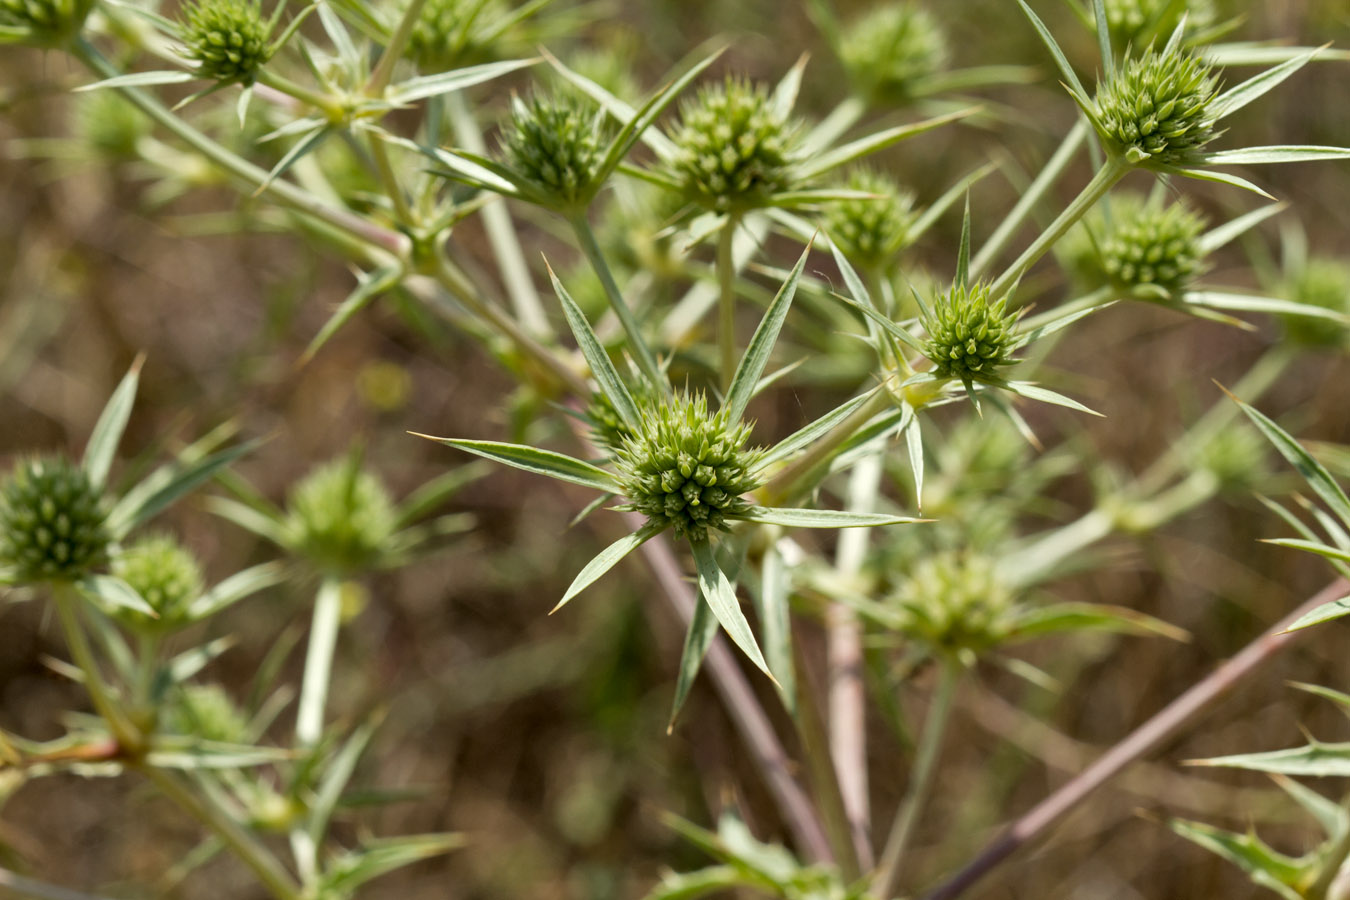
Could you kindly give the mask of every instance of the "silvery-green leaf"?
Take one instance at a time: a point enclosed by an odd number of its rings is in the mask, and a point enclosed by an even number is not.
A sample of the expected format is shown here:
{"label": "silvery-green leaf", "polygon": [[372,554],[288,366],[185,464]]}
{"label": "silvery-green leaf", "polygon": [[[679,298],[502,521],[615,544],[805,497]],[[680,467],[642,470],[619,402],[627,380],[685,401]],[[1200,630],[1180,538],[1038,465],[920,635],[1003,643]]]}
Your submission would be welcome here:
{"label": "silvery-green leaf", "polygon": [[1317,607],[1298,619],[1286,629],[1285,633],[1292,632],[1337,619],[1350,615],[1350,595],[1328,602]]}
{"label": "silvery-green leaf", "polygon": [[900,524],[924,523],[932,520],[910,517],[827,509],[781,508],[753,507],[740,517],[761,524],[770,524],[788,527],[825,528],[876,527]]}
{"label": "silvery-green leaf", "polygon": [[1016,616],[1007,633],[1010,640],[1026,640],[1051,634],[1088,630],[1130,634],[1144,636],[1160,636],[1179,641],[1188,641],[1190,637],[1186,631],[1161,620],[1128,608],[1103,604],[1067,602],[1025,609]]}
{"label": "silvery-green leaf", "polygon": [[525,445],[497,442],[443,438],[414,433],[419,436],[481,456],[485,458],[527,471],[612,493],[617,492],[618,486],[610,473],[584,462],[562,454]]}
{"label": "silvery-green leaf", "polygon": [[1288,60],[1249,79],[1223,92],[1211,101],[1210,108],[1216,119],[1222,119],[1249,104],[1265,94],[1313,59],[1324,48],[1315,48],[1305,53]]}
{"label": "silvery-green leaf", "polygon": [[1274,751],[1232,755],[1187,761],[1192,765],[1214,767],[1240,768],[1246,770],[1315,777],[1350,777],[1350,743],[1325,743],[1315,741],[1305,746]]}
{"label": "silvery-green leaf", "polygon": [[110,531],[116,539],[124,536],[212,477],[219,471],[255,449],[261,442],[251,441],[200,458],[190,462],[178,462],[158,469],[126,494],[114,507],[107,520]]}
{"label": "silvery-green leaf", "polygon": [[760,670],[773,679],[748,622],[742,611],[733,586],[715,560],[712,548],[707,540],[690,542],[698,574],[698,580],[701,593],[714,614],[733,641]]}
{"label": "silvery-green leaf", "polygon": [[1206,165],[1252,165],[1344,159],[1350,158],[1350,149],[1328,146],[1298,145],[1279,145],[1254,147],[1212,152],[1203,155],[1200,160]]}
{"label": "silvery-green leaf", "polygon": [[97,491],[104,487],[118,446],[124,433],[134,404],[140,370],[144,357],[138,357],[121,381],[101,413],[86,447],[82,467],[92,487]]}
{"label": "silvery-green leaf", "polygon": [[728,389],[725,405],[731,421],[736,422],[742,418],[756,385],[766,366],[794,298],[804,265],[811,249],[808,245],[766,311],[750,342],[736,370]]}
{"label": "silvery-green leaf", "polygon": [[287,573],[285,565],[277,560],[254,566],[231,575],[206,591],[189,605],[188,616],[193,620],[202,620],[218,613],[239,601],[285,580]]}
{"label": "silvery-green leaf", "polygon": [[634,431],[640,427],[642,416],[633,398],[583,313],[549,265],[548,272],[551,282],[563,308],[566,319],[579,347],[604,395],[608,398],[624,423]]}
{"label": "silvery-green leaf", "polygon": [[556,612],[575,596],[602,576],[634,550],[662,531],[662,527],[649,522],[636,532],[624,536],[607,547],[587,563],[574,579],[561,600],[555,606],[549,613]]}
{"label": "silvery-green leaf", "polygon": [[783,461],[827,433],[834,427],[867,402],[872,395],[878,388],[844,402],[838,407],[789,436],[769,450],[759,461],[761,470],[771,464]]}
{"label": "silvery-green leaf", "polygon": [[1325,468],[1304,449],[1297,441],[1273,421],[1250,405],[1234,397],[1239,407],[1276,448],[1287,461],[1292,464],[1313,490],[1342,522],[1350,526],[1350,500]]}
{"label": "silvery-green leaf", "polygon": [[119,578],[113,576],[96,574],[85,577],[78,584],[79,589],[87,595],[97,599],[110,609],[130,609],[152,618],[159,618],[158,614],[149,604],[131,585]]}
{"label": "silvery-green leaf", "polygon": [[1244,871],[1254,883],[1274,892],[1286,900],[1301,900],[1302,895],[1289,885],[1304,880],[1307,873],[1299,861],[1275,852],[1252,834],[1238,834],[1222,830],[1199,822],[1171,819],[1166,823],[1174,832],[1236,865]]}
{"label": "silvery-green leaf", "polygon": [[312,340],[302,356],[303,362],[312,359],[327,341],[376,297],[400,283],[404,274],[402,267],[399,263],[392,263],[367,273],[360,274],[355,288],[341,304]]}
{"label": "silvery-green leaf", "polygon": [[667,728],[668,733],[672,731],[677,717],[700,670],[704,659],[717,634],[719,622],[705,599],[701,595],[696,600],[695,611],[688,628],[682,650],[672,706]]}
{"label": "silvery-green leaf", "polygon": [[918,122],[891,128],[859,139],[839,147],[820,153],[803,166],[799,174],[802,180],[810,180],[865,156],[886,148],[906,139],[969,116],[980,110],[976,107],[971,107]]}
{"label": "silvery-green leaf", "polygon": [[1062,50],[1048,29],[1040,19],[1023,0],[1017,0],[1018,4],[1051,54],[1065,84],[1072,90],[1085,97],[1088,95]]}
{"label": "silvery-green leaf", "polygon": [[397,104],[404,104],[457,91],[533,65],[538,62],[538,58],[495,62],[467,67],[444,72],[412,78],[389,89],[386,99]]}
{"label": "silvery-green leaf", "polygon": [[1211,230],[1198,239],[1197,248],[1201,256],[1207,255],[1220,248],[1261,222],[1285,210],[1288,206],[1288,202],[1280,202],[1258,208]]}
{"label": "silvery-green leaf", "polygon": [[111,88],[131,88],[183,83],[195,80],[199,77],[194,72],[179,70],[158,70],[133,73],[117,76],[74,88],[75,93]]}

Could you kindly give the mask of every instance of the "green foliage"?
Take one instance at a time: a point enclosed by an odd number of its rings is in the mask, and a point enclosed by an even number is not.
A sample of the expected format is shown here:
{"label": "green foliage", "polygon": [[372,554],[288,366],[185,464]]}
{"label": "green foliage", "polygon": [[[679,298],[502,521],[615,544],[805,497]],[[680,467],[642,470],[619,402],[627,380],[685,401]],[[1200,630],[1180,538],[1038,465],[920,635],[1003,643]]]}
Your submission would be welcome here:
{"label": "green foliage", "polygon": [[[1310,259],[1287,279],[1283,295],[1296,303],[1350,315],[1350,265],[1340,258],[1316,256]],[[1304,316],[1285,316],[1282,320],[1286,338],[1297,345],[1320,348],[1336,348],[1345,346],[1350,333],[1343,324],[1331,320]]]}
{"label": "green foliage", "polygon": [[1146,47],[1156,39],[1168,37],[1184,20],[1187,33],[1203,32],[1216,24],[1219,15],[1214,0],[1114,0],[1102,0],[1110,34],[1115,47]]}
{"label": "green foliage", "polygon": [[1150,49],[1140,56],[1127,59],[1118,70],[1101,85],[1094,102],[1097,129],[1109,151],[1138,165],[1182,166],[1198,161],[1200,148],[1215,138],[1217,76],[1202,58],[1186,50],[1170,48],[1160,52]]}
{"label": "green foliage", "polygon": [[1009,631],[1015,596],[998,576],[994,561],[982,555],[964,552],[944,552],[919,559],[890,602],[901,612],[902,622],[898,630],[938,652],[951,653],[966,651],[979,652],[999,643]]}
{"label": "green foliage", "polygon": [[247,718],[222,686],[215,684],[190,684],[184,686],[176,693],[175,702],[169,709],[167,728],[174,733],[222,743],[238,744],[247,740],[249,723]]}
{"label": "green foliage", "polygon": [[427,74],[449,71],[464,65],[480,61],[484,51],[477,26],[485,19],[490,19],[496,10],[486,8],[496,5],[490,0],[427,0],[422,7],[408,39],[407,54],[415,60],[419,69]]}
{"label": "green foliage", "polygon": [[87,17],[94,6],[93,0],[0,0],[0,43],[23,42],[43,47],[59,46],[75,37],[81,30]]}
{"label": "green foliage", "polygon": [[620,485],[633,510],[643,513],[654,526],[673,529],[677,535],[694,541],[706,541],[709,531],[727,531],[732,520],[745,516],[751,506],[742,496],[760,484],[753,474],[759,451],[745,449],[751,426],[731,421],[726,408],[710,414],[704,394],[679,394],[643,409],[643,418],[632,434],[624,438],[616,454]]}
{"label": "green foliage", "polygon": [[263,16],[259,0],[190,0],[183,7],[180,27],[187,57],[197,63],[196,73],[201,77],[221,82],[251,83],[259,70],[270,58],[270,24]]}
{"label": "green foliage", "polygon": [[87,474],[64,457],[53,456],[21,460],[0,487],[0,566],[9,571],[12,579],[23,584],[52,581],[73,582],[106,565],[108,561],[110,538],[103,496],[91,484]]}

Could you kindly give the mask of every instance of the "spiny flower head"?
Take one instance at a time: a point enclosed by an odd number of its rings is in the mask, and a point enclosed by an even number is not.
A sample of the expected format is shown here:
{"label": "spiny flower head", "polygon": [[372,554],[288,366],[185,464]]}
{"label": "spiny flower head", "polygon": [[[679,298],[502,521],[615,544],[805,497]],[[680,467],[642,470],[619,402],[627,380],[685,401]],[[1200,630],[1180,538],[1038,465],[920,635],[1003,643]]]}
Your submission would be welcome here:
{"label": "spiny flower head", "polygon": [[1202,269],[1202,251],[1198,240],[1205,227],[1205,219],[1182,201],[1163,206],[1156,202],[1141,203],[1136,200],[1111,203],[1110,227],[1099,240],[1102,269],[1115,285],[1126,290],[1143,286],[1156,286],[1170,295],[1184,287]]}
{"label": "spiny flower head", "polygon": [[[1306,305],[1335,311],[1344,314],[1350,314],[1350,265],[1340,259],[1328,257],[1312,257],[1289,281],[1284,294],[1287,299]],[[1345,326],[1331,320],[1305,316],[1291,315],[1282,318],[1287,339],[1301,345],[1326,348],[1345,346],[1350,335]]]}
{"label": "spiny flower head", "polygon": [[429,74],[452,70],[477,60],[482,55],[476,43],[474,26],[482,17],[491,0],[426,0],[408,38],[407,52],[422,72]]}
{"label": "spiny flower head", "polygon": [[595,180],[604,152],[603,117],[587,111],[576,97],[569,93],[552,98],[536,95],[525,101],[515,99],[510,127],[504,138],[504,150],[513,168],[540,187],[561,205],[574,207],[588,201],[597,187]]}
{"label": "spiny flower head", "polygon": [[292,549],[323,570],[331,572],[354,572],[369,568],[376,563],[396,528],[395,504],[379,478],[359,467],[356,457],[343,457],[317,467],[292,490],[288,505],[288,527]]}
{"label": "spiny flower head", "polygon": [[73,110],[72,130],[79,138],[105,156],[121,159],[135,158],[140,140],[151,132],[150,121],[117,92],[109,89],[76,94]]}
{"label": "spiny flower head", "polygon": [[[591,436],[593,441],[603,449],[616,450],[622,446],[624,439],[633,436],[634,432],[623,420],[607,395],[602,392],[594,392],[591,397],[584,412],[591,425]],[[630,392],[640,408],[649,408],[658,402],[655,394],[645,380],[630,386]]]}
{"label": "spiny flower head", "polygon": [[1215,137],[1215,117],[1211,102],[1218,87],[1218,81],[1209,64],[1198,56],[1185,50],[1170,50],[1159,54],[1150,48],[1143,56],[1126,60],[1111,78],[1099,88],[1094,104],[1097,129],[1110,150],[1137,165],[1183,165],[1191,161],[1201,147]]}
{"label": "spiny flower head", "polygon": [[0,30],[16,32],[20,40],[39,46],[57,46],[65,42],[78,33],[94,4],[92,0],[0,0]]}
{"label": "spiny flower head", "polygon": [[867,268],[884,266],[893,255],[909,243],[911,230],[917,218],[914,208],[914,195],[901,187],[894,179],[868,168],[853,170],[843,186],[848,189],[878,195],[873,199],[847,199],[829,204],[825,216],[825,230],[846,257]]}
{"label": "spiny flower head", "polygon": [[185,685],[178,695],[178,702],[170,708],[168,726],[173,733],[197,737],[205,740],[226,743],[240,743],[245,740],[248,727],[248,720],[224,689],[215,684]]}
{"label": "spiny flower head", "polygon": [[105,524],[106,515],[100,494],[92,485],[84,471],[63,457],[46,457],[20,461],[0,490],[0,567],[10,568],[18,582],[76,581],[107,563],[110,537]]}
{"label": "spiny flower head", "polygon": [[1141,46],[1147,36],[1167,38],[1179,25],[1184,14],[1187,33],[1196,33],[1211,27],[1217,21],[1217,11],[1213,0],[1186,0],[1179,2],[1172,0],[1103,0],[1109,32],[1116,46]]}
{"label": "spiny flower head", "polygon": [[912,1],[878,5],[853,22],[844,32],[840,45],[841,60],[857,90],[872,102],[881,105],[903,102],[913,97],[916,83],[940,71],[948,60],[948,49],[945,37],[931,13]]}
{"label": "spiny flower head", "polygon": [[152,619],[135,610],[118,609],[120,614],[133,626],[161,630],[170,630],[185,623],[189,606],[203,591],[204,583],[201,568],[193,554],[170,535],[146,535],[125,548],[113,561],[112,571],[135,590],[158,615],[159,619]]}
{"label": "spiny flower head", "polygon": [[680,125],[672,137],[678,150],[669,164],[688,198],[717,211],[752,208],[790,185],[795,126],[774,109],[764,88],[730,75],[723,83],[702,88],[693,99],[682,104]]}
{"label": "spiny flower head", "polygon": [[187,56],[197,62],[197,74],[201,77],[222,82],[239,81],[249,85],[270,56],[270,24],[264,19],[258,0],[196,0],[184,4],[180,26]]}
{"label": "spiny flower head", "polygon": [[907,579],[899,588],[893,602],[903,611],[905,623],[900,630],[936,649],[951,652],[976,651],[997,643],[1005,631],[1008,618],[1014,607],[1014,595],[998,578],[992,559],[967,552],[945,551],[920,559],[912,568]]}
{"label": "spiny flower head", "polygon": [[1257,488],[1262,480],[1268,473],[1266,462],[1270,445],[1254,428],[1225,428],[1199,450],[1194,461],[1198,468],[1210,472],[1225,490],[1246,493]]}
{"label": "spiny flower head", "polygon": [[934,363],[934,373],[940,377],[976,378],[992,375],[997,367],[1011,362],[1012,344],[1015,331],[1016,315],[1006,312],[1006,295],[991,302],[987,285],[955,285],[944,295],[940,296],[923,320],[923,326],[928,335],[925,345],[925,355]]}
{"label": "spiny flower head", "polygon": [[752,473],[760,453],[745,448],[752,426],[730,422],[726,410],[710,414],[704,394],[681,394],[644,406],[640,429],[623,438],[616,455],[620,482],[633,510],[643,513],[653,524],[674,529],[677,535],[695,541],[706,540],[709,530],[728,530],[730,521],[746,513],[751,505],[741,496],[760,485]]}

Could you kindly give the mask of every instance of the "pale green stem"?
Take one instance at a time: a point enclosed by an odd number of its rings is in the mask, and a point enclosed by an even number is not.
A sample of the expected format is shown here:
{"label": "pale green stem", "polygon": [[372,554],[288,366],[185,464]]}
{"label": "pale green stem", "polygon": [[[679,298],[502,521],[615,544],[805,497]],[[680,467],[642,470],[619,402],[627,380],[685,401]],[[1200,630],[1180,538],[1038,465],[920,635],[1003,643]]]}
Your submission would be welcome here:
{"label": "pale green stem", "polygon": [[340,101],[331,95],[321,93],[291,80],[275,72],[264,68],[257,73],[257,81],[279,92],[292,97],[317,109],[331,122],[341,122],[347,115]]}
{"label": "pale green stem", "polygon": [[52,589],[52,595],[67,644],[73,659],[84,675],[84,684],[95,710],[106,721],[113,736],[124,749],[133,753],[139,751],[143,742],[143,736],[114,697],[112,691],[105,681],[86,637],[77,606],[82,600],[71,585],[57,582]]}
{"label": "pale green stem", "polygon": [[1038,259],[1045,253],[1105,195],[1130,169],[1129,164],[1120,159],[1109,159],[1076,197],[1047,228],[990,287],[991,295],[997,297],[1005,294]]}
{"label": "pale green stem", "polygon": [[[526,331],[537,336],[552,338],[553,332],[532,278],[504,197],[493,197],[480,210],[483,226],[516,316]],[[444,97],[444,103],[457,143],[467,151],[477,154],[486,154],[487,148],[477,121],[465,100],[461,90]]]}
{"label": "pale green stem", "polygon": [[395,66],[403,54],[426,0],[412,0],[405,9],[399,22],[377,63],[365,90],[369,97],[382,97],[391,81]]}
{"label": "pale green stem", "polygon": [[612,307],[627,337],[631,352],[639,366],[655,388],[669,390],[668,382],[641,333],[638,325],[621,294],[600,249],[585,213],[581,211],[568,217],[584,253],[601,282]]}
{"label": "pale green stem", "polygon": [[[860,864],[866,870],[874,864],[870,837],[870,813],[866,746],[866,695],[863,677],[864,661],[861,629],[856,612],[848,605],[832,602],[827,611],[828,704],[829,742],[845,811]],[[864,457],[851,472],[845,508],[853,512],[868,513],[873,511],[883,472],[884,449]],[[836,553],[836,569],[845,582],[855,579],[862,569],[872,528],[844,529],[839,536]]]}
{"label": "pale green stem", "polygon": [[[1350,856],[1350,829],[1345,829],[1332,846],[1321,853],[1323,859],[1322,868],[1313,884],[1304,893],[1305,900],[1323,900],[1328,897],[1332,888]],[[1341,808],[1346,806],[1344,800]]]}
{"label": "pale green stem", "polygon": [[322,736],[325,706],[330,683],[331,670],[340,624],[341,600],[341,579],[331,575],[323,577],[316,595],[299,699],[295,732],[297,744],[304,748],[313,748]]}
{"label": "pale green stem", "polygon": [[142,764],[139,769],[167,796],[216,834],[255,875],[278,900],[301,900],[302,894],[294,880],[270,851],[224,810],[218,807],[207,798],[188,789],[177,774]]}
{"label": "pale green stem", "polygon": [[738,349],[735,332],[736,292],[736,272],[733,255],[733,245],[739,218],[735,213],[729,213],[719,235],[715,265],[719,288],[719,330],[718,339],[720,351],[720,382],[723,393],[728,393],[737,367]]}
{"label": "pale green stem", "polygon": [[979,276],[1006,246],[1016,230],[1026,219],[1032,210],[1043,198],[1049,189],[1067,168],[1073,156],[1082,145],[1088,134],[1088,125],[1085,119],[1079,119],[1054,154],[975,256],[970,265],[969,276],[972,281],[977,280]]}
{"label": "pale green stem", "polygon": [[943,656],[940,661],[939,682],[932,699],[905,794],[898,809],[874,883],[877,896],[889,898],[897,893],[904,859],[916,823],[931,789],[937,761],[950,717],[953,699],[960,680],[962,667],[954,657]]}
{"label": "pale green stem", "polygon": [[1098,509],[1092,511],[1075,521],[1038,538],[1032,543],[1000,559],[997,568],[998,578],[1014,588],[1035,584],[1063,560],[1112,533],[1117,524],[1112,514]]}
{"label": "pale green stem", "polygon": [[573,368],[533,337],[525,332],[518,323],[495,306],[482,299],[470,279],[439,252],[436,256],[436,268],[433,274],[439,284],[471,311],[512,341],[522,352],[537,362],[577,397],[584,398],[590,396],[590,390],[585,381]]}
{"label": "pale green stem", "polygon": [[[410,241],[406,236],[368,221],[346,210],[330,206],[291,183],[281,179],[275,179],[268,183],[268,173],[225,148],[175,115],[145,91],[132,87],[117,89],[147,115],[212,162],[240,180],[255,186],[267,185],[265,192],[283,206],[322,221],[348,234],[374,249],[405,259],[410,249]],[[72,53],[89,68],[104,79],[123,75],[85,40],[81,38],[72,45]]]}
{"label": "pale green stem", "polygon": [[369,142],[373,160],[380,180],[393,205],[396,218],[400,222],[410,227],[416,227],[420,222],[410,206],[393,167],[386,144],[379,136],[374,136]]}

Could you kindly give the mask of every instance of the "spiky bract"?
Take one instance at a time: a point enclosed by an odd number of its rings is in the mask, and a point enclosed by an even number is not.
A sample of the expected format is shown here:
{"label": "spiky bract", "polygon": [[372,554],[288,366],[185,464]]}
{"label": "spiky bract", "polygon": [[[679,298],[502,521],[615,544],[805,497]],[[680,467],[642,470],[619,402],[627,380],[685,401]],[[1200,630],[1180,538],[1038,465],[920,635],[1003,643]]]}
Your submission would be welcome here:
{"label": "spiky bract", "polygon": [[75,582],[107,563],[110,540],[102,498],[81,468],[61,457],[47,457],[20,461],[0,490],[0,566],[10,570],[14,579],[21,583],[58,581]]}
{"label": "spiky bract", "polygon": [[201,568],[193,554],[170,535],[147,535],[123,549],[113,561],[112,571],[134,589],[159,616],[153,619],[135,610],[119,610],[127,621],[137,626],[160,630],[170,630],[187,622],[189,605],[203,592],[204,583]]}
{"label": "spiky bract", "polygon": [[572,95],[564,94],[552,98],[539,95],[514,102],[512,120],[504,138],[505,154],[514,169],[533,183],[559,207],[574,208],[587,202],[597,189],[596,179],[604,151],[604,115],[589,111]]}
{"label": "spiky bract", "polygon": [[376,565],[396,527],[395,507],[384,485],[377,477],[358,466],[354,459],[344,457],[317,467],[298,484],[290,496],[287,526],[293,550],[322,570],[330,572],[352,572],[364,570]]}
{"label": "spiky bract", "polygon": [[925,345],[925,355],[934,363],[934,372],[940,377],[958,377],[964,380],[992,376],[997,367],[1010,363],[1016,316],[1006,311],[1006,296],[991,301],[987,285],[976,284],[967,286],[953,286],[946,294],[939,297],[922,321],[928,336]]}
{"label": "spiky bract", "polygon": [[794,126],[774,108],[764,88],[743,79],[728,77],[723,83],[702,88],[693,100],[682,104],[680,125],[673,136],[677,151],[670,165],[687,198],[718,211],[746,209],[763,204],[771,194],[791,187]]}
{"label": "spiky bract", "polygon": [[877,5],[849,25],[843,33],[839,50],[842,62],[857,91],[874,104],[883,105],[899,103],[912,99],[921,80],[938,72],[945,66],[949,54],[946,39],[932,14],[912,1]]}
{"label": "spiky bract", "polygon": [[620,483],[633,509],[644,514],[654,525],[673,528],[677,535],[696,541],[706,540],[710,530],[726,530],[734,519],[746,513],[751,505],[741,496],[760,485],[753,473],[760,452],[745,448],[752,426],[730,422],[726,410],[710,414],[704,394],[668,397],[644,407],[641,428],[624,438],[616,454]]}
{"label": "spiky bract", "polygon": [[1216,136],[1213,100],[1219,83],[1209,64],[1195,54],[1181,49],[1158,53],[1150,49],[1140,57],[1127,59],[1110,79],[1101,86],[1093,103],[1095,124],[1108,149],[1135,164],[1147,166],[1179,166],[1194,162],[1200,149]]}
{"label": "spiky bract", "polygon": [[909,243],[911,231],[917,218],[914,208],[914,195],[901,187],[894,179],[868,168],[860,168],[851,172],[843,187],[876,195],[875,199],[848,199],[828,204],[825,215],[825,231],[848,259],[865,268],[883,268],[896,253]]}
{"label": "spiky bract", "polygon": [[201,77],[218,81],[251,83],[259,70],[270,57],[270,24],[264,19],[258,0],[198,0],[185,4],[182,10],[181,30],[187,56],[197,62],[197,74]]}

